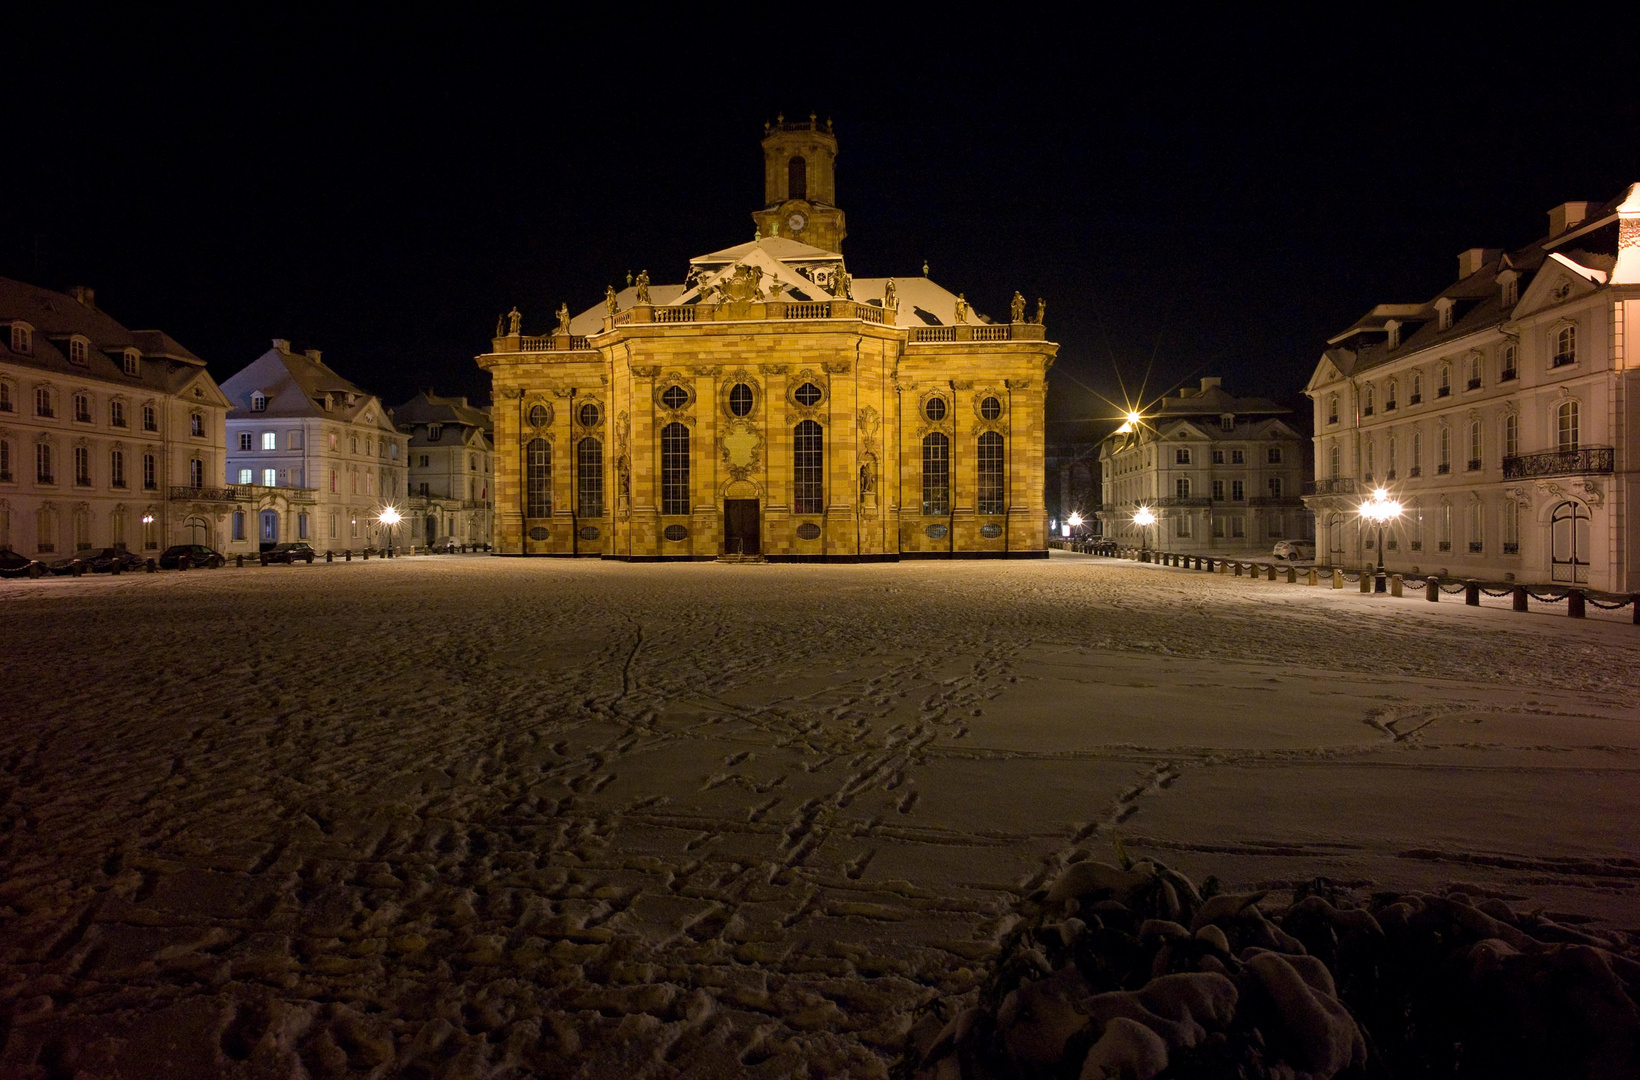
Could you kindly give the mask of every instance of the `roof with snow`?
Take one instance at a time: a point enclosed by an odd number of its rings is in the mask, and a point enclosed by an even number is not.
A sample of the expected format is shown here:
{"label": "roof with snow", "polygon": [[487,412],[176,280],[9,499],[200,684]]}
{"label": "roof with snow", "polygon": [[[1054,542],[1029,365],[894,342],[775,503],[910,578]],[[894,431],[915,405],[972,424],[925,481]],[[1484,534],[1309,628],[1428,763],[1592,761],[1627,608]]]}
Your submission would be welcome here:
{"label": "roof with snow", "polygon": [[[325,365],[316,350],[298,354],[290,350],[288,342],[277,338],[270,349],[220,385],[233,406],[227,419],[319,417],[348,422],[360,420],[386,430],[395,428],[377,399]],[[252,397],[259,392],[267,398],[265,409],[251,410]]]}

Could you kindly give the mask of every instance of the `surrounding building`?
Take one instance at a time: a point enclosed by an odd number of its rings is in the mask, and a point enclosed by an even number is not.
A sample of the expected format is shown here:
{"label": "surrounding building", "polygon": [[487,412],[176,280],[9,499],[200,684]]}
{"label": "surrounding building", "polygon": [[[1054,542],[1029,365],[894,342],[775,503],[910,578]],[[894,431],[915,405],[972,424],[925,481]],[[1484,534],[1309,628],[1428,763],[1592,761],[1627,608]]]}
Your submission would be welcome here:
{"label": "surrounding building", "polygon": [[[1302,500],[1308,447],[1302,435],[1284,418],[1293,412],[1265,398],[1237,398],[1222,388],[1220,378],[1202,378],[1199,388],[1183,388],[1174,397],[1163,398],[1140,424],[1125,424],[1101,444],[1100,464],[1103,493],[1100,515],[1104,537],[1121,542],[1187,552],[1268,552],[1278,539],[1307,539],[1313,535],[1313,521]],[[1133,521],[1140,506],[1150,507],[1158,520],[1143,528]]]}
{"label": "surrounding building", "polygon": [[1386,532],[1383,555],[1388,569],[1528,582],[1578,583],[1619,592],[1640,588],[1636,559],[1640,552],[1640,421],[1634,361],[1627,355],[1626,325],[1640,321],[1640,184],[1608,203],[1568,202],[1549,211],[1548,235],[1514,251],[1474,248],[1459,255],[1456,281],[1426,302],[1379,305],[1330,341],[1305,391],[1314,402],[1316,486],[1307,501],[1317,515],[1323,557],[1336,562],[1377,562],[1376,530],[1362,527],[1358,506],[1375,487],[1383,487],[1403,505],[1403,517]]}
{"label": "surrounding building", "polygon": [[1045,504],[1052,536],[1068,537],[1074,533],[1068,519],[1073,513],[1078,514],[1082,523],[1078,536],[1100,536],[1102,527],[1099,513],[1102,508],[1103,491],[1100,481],[1100,460],[1101,440],[1063,437],[1048,443],[1045,450],[1046,495]]}
{"label": "surrounding building", "polygon": [[806,123],[771,125],[764,138],[765,196],[753,241],[697,257],[681,283],[650,285],[647,273],[576,316],[561,306],[554,331],[524,337],[516,308],[478,363],[494,377],[496,543],[501,552],[639,558],[709,558],[741,553],[791,559],[895,559],[907,556],[1045,556],[1044,381],[1058,346],[1045,340],[1040,300],[1031,319],[1016,292],[1007,322],[991,323],[927,276],[852,278],[840,253],[845,217],[835,204],[835,136],[813,118]]}
{"label": "surrounding building", "polygon": [[413,531],[412,542],[432,546],[484,546],[492,543],[491,520],[493,511],[492,482],[494,459],[489,410],[469,405],[466,397],[441,397],[425,391],[390,412],[394,423],[408,439],[408,496],[405,514]]}
{"label": "surrounding building", "polygon": [[[232,539],[265,548],[280,542],[304,540],[323,551],[386,546],[389,537],[377,519],[388,505],[401,510],[406,505],[408,437],[399,432],[381,402],[325,365],[318,349],[296,354],[285,339],[275,339],[269,350],[221,384],[232,410],[227,413],[227,480],[241,492],[241,503],[232,511]],[[394,544],[410,542],[402,531],[395,530]]]}
{"label": "surrounding building", "polygon": [[174,543],[218,541],[227,511],[220,485],[225,452],[224,419],[229,403],[199,358],[160,330],[129,330],[97,307],[91,289],[77,288],[68,295],[0,277],[0,417],[0,546],[49,561],[108,545],[153,554]]}

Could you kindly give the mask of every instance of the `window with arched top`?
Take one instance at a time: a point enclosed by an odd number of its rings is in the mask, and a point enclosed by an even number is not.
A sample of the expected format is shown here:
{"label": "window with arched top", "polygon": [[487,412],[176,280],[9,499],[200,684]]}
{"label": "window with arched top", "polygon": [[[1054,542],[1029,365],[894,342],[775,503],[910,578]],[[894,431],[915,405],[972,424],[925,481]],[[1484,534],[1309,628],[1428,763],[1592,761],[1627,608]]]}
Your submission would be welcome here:
{"label": "window with arched top", "polygon": [[551,446],[546,440],[537,438],[530,441],[526,448],[526,518],[547,518],[551,512],[550,473],[551,463]]}
{"label": "window with arched top", "polygon": [[1385,400],[1385,408],[1386,412],[1397,408],[1398,404],[1398,380],[1392,379],[1386,383]]}
{"label": "window with arched top", "polygon": [[1518,456],[1519,450],[1519,416],[1512,413],[1505,416],[1503,424],[1503,433],[1504,455],[1507,458]]}
{"label": "window with arched top", "polygon": [[1555,335],[1552,362],[1552,366],[1558,367],[1576,362],[1576,327],[1572,325],[1566,325],[1561,327]]}
{"label": "window with arched top", "polygon": [[587,437],[580,440],[577,446],[577,493],[578,515],[584,517],[597,517],[602,515],[603,493],[602,441],[593,437]]}
{"label": "window with arched top", "polygon": [[1335,442],[1329,447],[1329,476],[1333,478],[1339,477],[1341,473],[1341,446]]}
{"label": "window with arched top", "polygon": [[1558,406],[1556,416],[1556,437],[1557,450],[1564,452],[1574,451],[1579,448],[1580,438],[1580,430],[1579,403],[1575,400],[1566,400]]}
{"label": "window with arched top", "polygon": [[818,514],[824,510],[824,447],[823,430],[820,424],[812,420],[804,420],[795,426],[793,433],[793,512],[799,514]]}
{"label": "window with arched top", "polygon": [[1339,396],[1335,393],[1329,395],[1327,402],[1327,418],[1326,422],[1329,424],[1336,424],[1339,419]]}
{"label": "window with arched top", "polygon": [[690,431],[683,423],[673,422],[662,428],[661,435],[661,514],[666,515],[682,515],[690,512]]}
{"label": "window with arched top", "polygon": [[926,515],[943,515],[949,513],[949,440],[943,433],[933,432],[922,439],[922,513]]}
{"label": "window with arched top", "polygon": [[1477,471],[1482,468],[1483,438],[1481,421],[1473,420],[1470,425],[1469,438],[1469,451],[1468,470]]}
{"label": "window with arched top", "polygon": [[788,199],[807,199],[806,176],[806,160],[800,156],[793,156],[788,163]]}
{"label": "window with arched top", "polygon": [[1369,383],[1364,386],[1362,400],[1363,405],[1362,410],[1363,415],[1370,416],[1374,414],[1375,410],[1375,393],[1373,385]]}
{"label": "window with arched top", "polygon": [[1391,434],[1386,441],[1386,459],[1385,463],[1386,473],[1386,479],[1393,480],[1397,478],[1397,437]]}

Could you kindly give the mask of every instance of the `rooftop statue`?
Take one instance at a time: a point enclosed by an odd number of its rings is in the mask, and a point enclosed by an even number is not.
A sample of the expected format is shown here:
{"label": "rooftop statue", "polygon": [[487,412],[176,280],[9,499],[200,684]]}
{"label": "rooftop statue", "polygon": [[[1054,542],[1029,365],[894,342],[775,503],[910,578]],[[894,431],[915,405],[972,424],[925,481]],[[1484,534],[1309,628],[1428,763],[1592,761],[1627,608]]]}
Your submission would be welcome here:
{"label": "rooftop statue", "polygon": [[566,303],[562,303],[556,314],[558,322],[557,329],[557,335],[564,336],[570,335],[570,313]]}
{"label": "rooftop statue", "polygon": [[505,314],[498,314],[498,318],[494,336],[498,338],[503,336],[503,329],[505,318]]}
{"label": "rooftop statue", "polygon": [[616,291],[613,286],[606,286],[605,302],[609,314],[614,315],[619,311]]}
{"label": "rooftop statue", "polygon": [[955,323],[964,324],[968,322],[969,311],[969,307],[964,294],[959,293],[955,303]]}
{"label": "rooftop statue", "polygon": [[515,305],[507,315],[509,327],[508,332],[510,336],[517,336],[521,334],[521,329],[522,317]]}
{"label": "rooftop statue", "polygon": [[1021,323],[1025,321],[1026,300],[1017,289],[1012,298],[1010,306],[1010,321],[1014,323]]}
{"label": "rooftop statue", "polygon": [[651,303],[650,288],[650,277],[647,270],[642,270],[636,278],[637,296],[637,302],[646,305]]}
{"label": "rooftop statue", "polygon": [[884,290],[884,299],[883,303],[886,310],[897,310],[898,305],[898,301],[896,293],[896,284],[893,278],[889,278],[886,282]]}
{"label": "rooftop statue", "polygon": [[1045,299],[1038,297],[1036,311],[1034,321],[1037,324],[1044,324],[1045,316]]}

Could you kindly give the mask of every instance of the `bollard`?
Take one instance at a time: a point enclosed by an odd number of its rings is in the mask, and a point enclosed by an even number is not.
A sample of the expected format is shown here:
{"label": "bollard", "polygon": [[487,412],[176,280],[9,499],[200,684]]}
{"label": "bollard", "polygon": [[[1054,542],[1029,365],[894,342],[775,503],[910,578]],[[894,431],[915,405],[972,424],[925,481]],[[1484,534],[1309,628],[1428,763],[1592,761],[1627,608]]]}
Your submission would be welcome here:
{"label": "bollard", "polygon": [[264,567],[268,565],[267,552],[260,552],[259,557],[260,565]]}
{"label": "bollard", "polygon": [[1233,563],[1233,572],[1234,576],[1242,576],[1243,570],[1242,565],[1239,560]]}
{"label": "bollard", "polygon": [[1395,598],[1401,598],[1403,595],[1403,577],[1399,574],[1390,575],[1390,595]]}
{"label": "bollard", "polygon": [[1269,564],[1264,567],[1266,581],[1273,582],[1276,580],[1276,569],[1273,564]]}
{"label": "bollard", "polygon": [[1529,610],[1528,604],[1529,596],[1527,589],[1524,585],[1517,584],[1512,588],[1512,609],[1516,612],[1525,612]]}
{"label": "bollard", "polygon": [[157,572],[157,564],[155,559],[150,558],[145,561],[145,571],[151,574]]}
{"label": "bollard", "polygon": [[1585,604],[1586,594],[1584,590],[1574,589],[1569,591],[1567,613],[1569,618],[1586,618]]}
{"label": "bollard", "polygon": [[191,565],[190,553],[184,552],[179,555],[178,560],[178,570],[183,571],[188,570]]}
{"label": "bollard", "polygon": [[1426,599],[1430,602],[1438,602],[1440,594],[1439,578],[1433,575],[1426,579]]}
{"label": "bollard", "polygon": [[362,555],[363,561],[368,561],[370,556],[370,549],[366,548],[367,549],[363,549]]}
{"label": "bollard", "polygon": [[[37,561],[31,562],[28,568],[28,576],[32,579],[37,579],[43,576],[45,572],[43,565]],[[1636,622],[1640,622],[1640,618],[1637,618]]]}
{"label": "bollard", "polygon": [[1297,572],[1296,568],[1289,566],[1286,570],[1286,583],[1291,584],[1295,584],[1297,581]]}
{"label": "bollard", "polygon": [[333,562],[334,553],[333,550],[327,549],[325,557],[326,564]]}
{"label": "bollard", "polygon": [[1479,606],[1480,602],[1480,582],[1472,579],[1465,582],[1465,604],[1468,606]]}
{"label": "bollard", "polygon": [[1311,567],[1308,572],[1307,579],[1307,584],[1312,587],[1317,586],[1319,581],[1317,568]]}
{"label": "bollard", "polygon": [[1363,594],[1373,592],[1374,582],[1374,577],[1371,571],[1367,569],[1363,569],[1360,573],[1359,582],[1359,591]]}
{"label": "bollard", "polygon": [[121,558],[117,556],[112,561],[110,569],[111,574],[118,575],[123,572],[123,563]]}
{"label": "bollard", "polygon": [[76,558],[71,565],[71,572],[72,576],[77,578],[83,576],[84,570],[84,563]]}
{"label": "bollard", "polygon": [[244,564],[244,557],[243,553],[235,555],[235,560],[236,568],[243,568]]}
{"label": "bollard", "polygon": [[352,557],[351,549],[346,549],[344,552],[344,562],[350,562]]}
{"label": "bollard", "polygon": [[1344,580],[1342,570],[1338,568],[1334,568],[1332,572],[1332,582],[1331,587],[1336,590],[1342,590],[1344,585]]}

